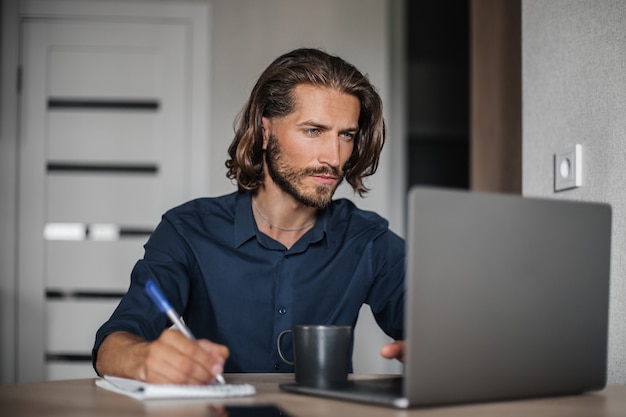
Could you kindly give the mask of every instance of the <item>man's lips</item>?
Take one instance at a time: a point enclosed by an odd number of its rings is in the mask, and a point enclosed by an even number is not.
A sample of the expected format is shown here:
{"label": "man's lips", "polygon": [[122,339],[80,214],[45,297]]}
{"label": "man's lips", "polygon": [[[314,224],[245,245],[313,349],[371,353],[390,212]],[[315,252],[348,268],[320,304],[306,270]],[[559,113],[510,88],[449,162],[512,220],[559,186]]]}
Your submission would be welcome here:
{"label": "man's lips", "polygon": [[312,175],[313,179],[317,182],[323,184],[328,185],[332,184],[337,181],[337,177],[324,175]]}

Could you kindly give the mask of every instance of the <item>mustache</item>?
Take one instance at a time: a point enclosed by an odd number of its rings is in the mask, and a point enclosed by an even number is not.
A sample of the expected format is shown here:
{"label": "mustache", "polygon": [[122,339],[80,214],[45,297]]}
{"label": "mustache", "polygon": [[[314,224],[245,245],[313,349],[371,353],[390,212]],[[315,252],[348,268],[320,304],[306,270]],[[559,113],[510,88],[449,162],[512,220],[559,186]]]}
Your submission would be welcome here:
{"label": "mustache", "polygon": [[338,168],[329,166],[313,168],[307,168],[303,170],[303,174],[307,175],[316,176],[332,176],[338,178],[342,177],[343,174]]}

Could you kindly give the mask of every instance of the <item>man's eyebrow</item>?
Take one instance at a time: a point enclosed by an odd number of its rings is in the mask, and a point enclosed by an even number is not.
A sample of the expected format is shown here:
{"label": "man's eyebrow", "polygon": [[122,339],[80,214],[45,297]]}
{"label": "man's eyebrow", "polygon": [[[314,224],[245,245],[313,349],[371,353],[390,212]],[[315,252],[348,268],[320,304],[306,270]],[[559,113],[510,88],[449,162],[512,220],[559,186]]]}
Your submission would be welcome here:
{"label": "man's eyebrow", "polygon": [[309,119],[309,120],[304,121],[297,124],[299,126],[311,126],[323,129],[329,129],[329,126],[326,125],[320,122],[318,122],[314,120]]}
{"label": "man's eyebrow", "polygon": [[[318,128],[324,130],[329,130],[330,128],[329,126],[317,121],[313,120],[307,120],[297,124],[297,126],[310,126]],[[352,126],[341,129],[340,130],[340,131],[345,132],[355,132],[359,130],[358,124],[357,126]]]}

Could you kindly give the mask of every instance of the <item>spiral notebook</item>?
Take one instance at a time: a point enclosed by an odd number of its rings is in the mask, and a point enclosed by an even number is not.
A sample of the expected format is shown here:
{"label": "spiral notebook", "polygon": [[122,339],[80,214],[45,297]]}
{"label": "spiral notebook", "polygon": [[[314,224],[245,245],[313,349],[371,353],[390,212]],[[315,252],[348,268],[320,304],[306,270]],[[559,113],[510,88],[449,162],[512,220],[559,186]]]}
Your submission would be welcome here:
{"label": "spiral notebook", "polygon": [[193,398],[220,398],[250,396],[256,393],[255,386],[248,384],[222,384],[200,385],[179,385],[153,384],[131,379],[109,376],[105,375],[103,378],[99,378],[95,382],[98,387],[114,392],[132,397],[139,400],[160,399]]}

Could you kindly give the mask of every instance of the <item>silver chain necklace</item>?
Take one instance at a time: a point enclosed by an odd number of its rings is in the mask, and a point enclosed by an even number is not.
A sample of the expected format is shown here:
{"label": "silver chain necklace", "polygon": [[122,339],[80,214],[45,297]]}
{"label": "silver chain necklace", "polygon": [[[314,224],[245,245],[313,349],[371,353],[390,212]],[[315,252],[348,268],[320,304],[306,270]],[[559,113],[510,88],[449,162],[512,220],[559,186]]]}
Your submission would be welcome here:
{"label": "silver chain necklace", "polygon": [[261,218],[271,227],[280,230],[280,231],[291,232],[301,231],[306,229],[312,226],[315,222],[315,220],[301,227],[297,228],[286,228],[280,227],[274,224],[262,213],[260,209],[254,201],[252,198],[252,204],[254,208]]}

